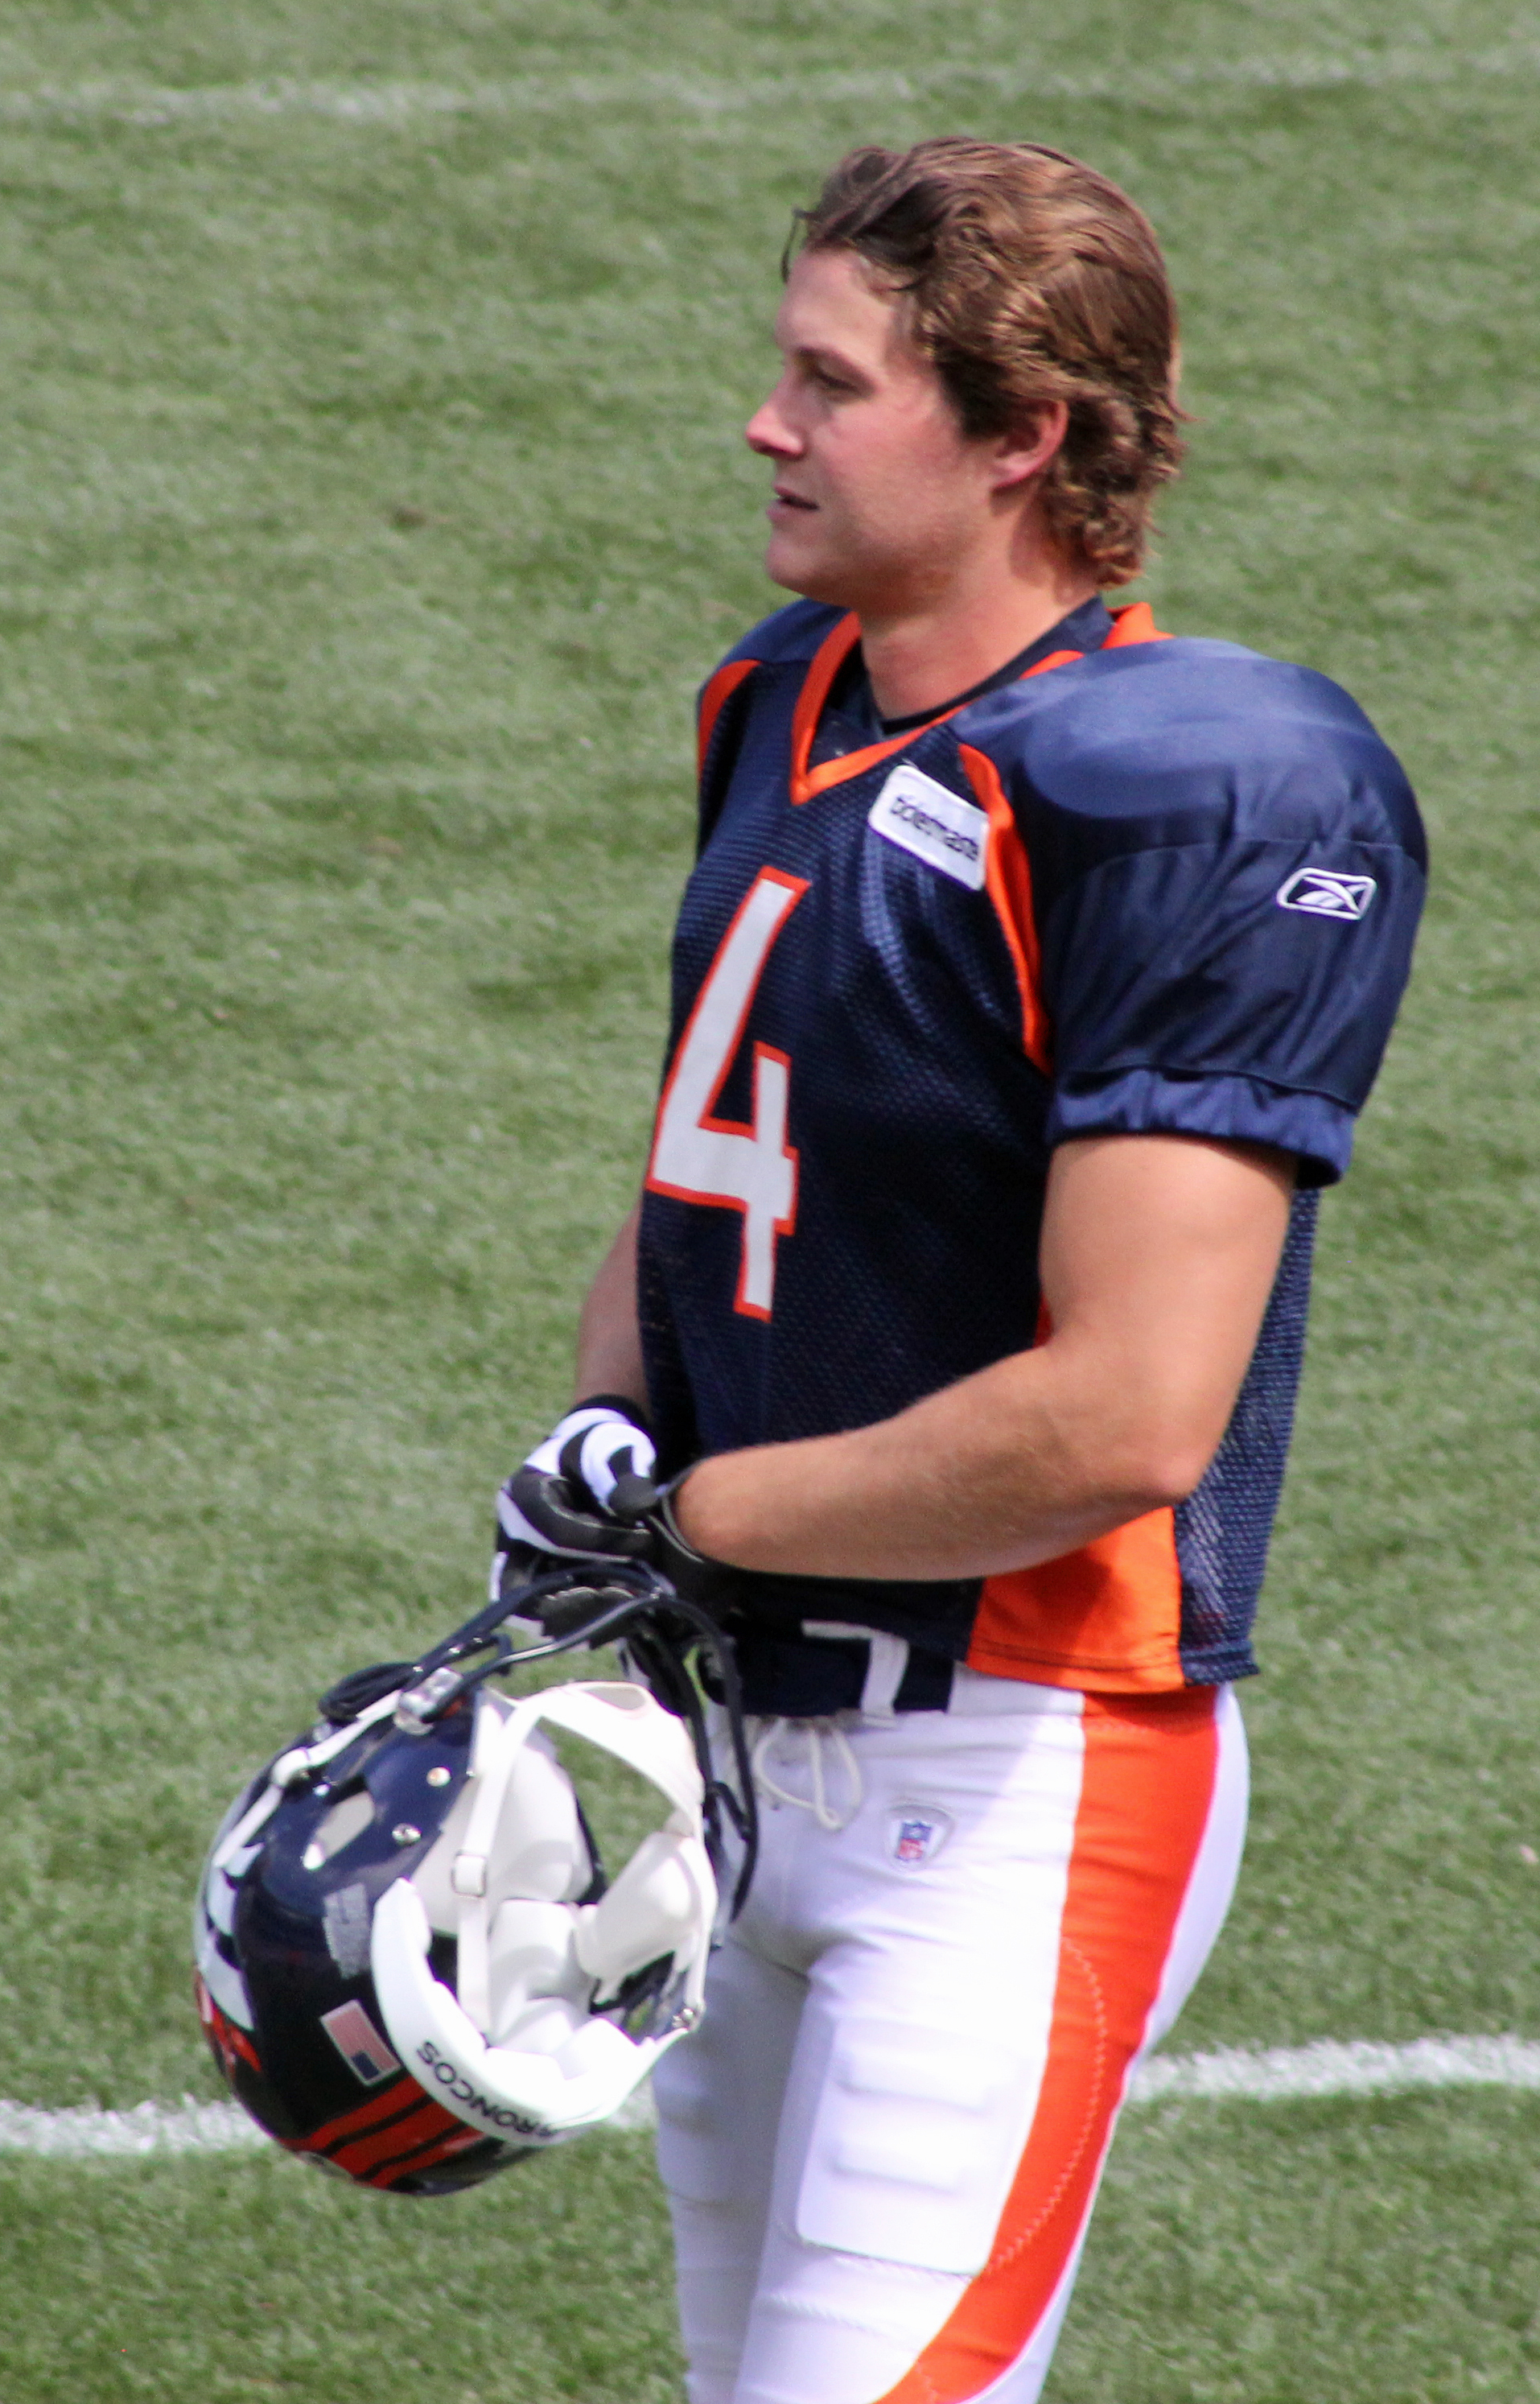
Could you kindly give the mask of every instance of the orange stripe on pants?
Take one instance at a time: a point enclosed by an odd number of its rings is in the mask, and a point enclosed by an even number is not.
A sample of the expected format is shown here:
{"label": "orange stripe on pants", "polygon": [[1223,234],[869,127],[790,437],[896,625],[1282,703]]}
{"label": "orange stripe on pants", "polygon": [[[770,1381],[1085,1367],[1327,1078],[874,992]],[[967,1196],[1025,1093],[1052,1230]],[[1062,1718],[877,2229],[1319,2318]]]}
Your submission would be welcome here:
{"label": "orange stripe on pants", "polygon": [[1018,2361],[1047,2311],[1084,2228],[1131,2063],[1143,2044],[1208,1819],[1218,1759],[1215,1689],[1194,1689],[1157,1698],[1086,1696],[1084,1771],[1066,1895],[1047,2058],[1038,2106],[988,2263],[968,2286],[941,2331],[879,2404],[959,2404],[978,2395]]}

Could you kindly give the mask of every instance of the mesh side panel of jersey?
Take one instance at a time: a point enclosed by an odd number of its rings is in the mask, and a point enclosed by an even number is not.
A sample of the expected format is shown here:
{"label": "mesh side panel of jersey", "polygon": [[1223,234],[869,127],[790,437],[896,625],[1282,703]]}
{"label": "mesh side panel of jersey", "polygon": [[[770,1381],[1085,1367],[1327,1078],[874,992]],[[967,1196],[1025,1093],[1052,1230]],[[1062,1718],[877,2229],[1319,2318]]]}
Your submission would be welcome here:
{"label": "mesh side panel of jersey", "polygon": [[1224,1440],[1199,1486],[1174,1513],[1177,1554],[1182,1581],[1181,1659],[1188,1683],[1216,1683],[1253,1673],[1256,1667],[1248,1640],[1282,1484],[1304,1349],[1318,1193],[1311,1189],[1297,1193],[1280,1265],[1256,1349]]}

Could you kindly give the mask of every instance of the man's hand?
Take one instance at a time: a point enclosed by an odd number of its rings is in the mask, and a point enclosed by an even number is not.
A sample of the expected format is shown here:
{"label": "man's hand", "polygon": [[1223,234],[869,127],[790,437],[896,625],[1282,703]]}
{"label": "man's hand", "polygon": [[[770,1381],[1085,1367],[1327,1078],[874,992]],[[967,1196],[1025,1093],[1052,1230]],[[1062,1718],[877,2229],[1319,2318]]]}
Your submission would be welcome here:
{"label": "man's hand", "polygon": [[656,1449],[632,1404],[603,1394],[576,1406],[504,1485],[497,1499],[498,1549],[493,1571],[493,1594],[496,1596],[509,1554],[517,1547],[537,1557],[526,1565],[534,1570],[552,1566],[556,1559],[599,1556],[635,1558],[649,1550],[650,1537],[638,1519],[657,1499],[651,1481]]}

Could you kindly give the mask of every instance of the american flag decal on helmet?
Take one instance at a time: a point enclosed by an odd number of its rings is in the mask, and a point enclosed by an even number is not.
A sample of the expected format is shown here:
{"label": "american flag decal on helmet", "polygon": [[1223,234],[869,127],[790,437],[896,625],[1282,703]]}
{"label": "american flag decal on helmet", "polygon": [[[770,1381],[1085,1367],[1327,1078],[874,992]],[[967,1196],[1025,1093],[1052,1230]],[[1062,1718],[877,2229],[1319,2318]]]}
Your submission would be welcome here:
{"label": "american flag decal on helmet", "polygon": [[373,2086],[400,2069],[400,2063],[361,2004],[353,2000],[321,2016],[321,2024],[357,2078],[366,2086]]}

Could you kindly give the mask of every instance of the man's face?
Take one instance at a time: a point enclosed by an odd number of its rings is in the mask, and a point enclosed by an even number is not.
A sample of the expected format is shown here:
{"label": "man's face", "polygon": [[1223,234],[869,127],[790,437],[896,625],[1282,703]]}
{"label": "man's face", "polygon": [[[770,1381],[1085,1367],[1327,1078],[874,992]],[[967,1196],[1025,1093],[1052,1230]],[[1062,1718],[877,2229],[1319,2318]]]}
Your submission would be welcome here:
{"label": "man's face", "polygon": [[775,465],[767,568],[771,580],[798,593],[876,618],[921,608],[942,595],[992,518],[998,495],[1000,445],[965,439],[939,377],[908,339],[904,301],[888,292],[853,252],[804,251],[792,266],[775,326],[784,366],[778,382],[745,430],[750,446]]}

